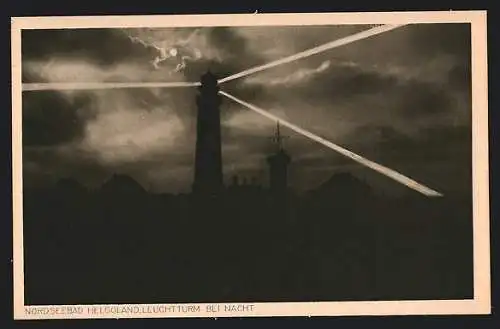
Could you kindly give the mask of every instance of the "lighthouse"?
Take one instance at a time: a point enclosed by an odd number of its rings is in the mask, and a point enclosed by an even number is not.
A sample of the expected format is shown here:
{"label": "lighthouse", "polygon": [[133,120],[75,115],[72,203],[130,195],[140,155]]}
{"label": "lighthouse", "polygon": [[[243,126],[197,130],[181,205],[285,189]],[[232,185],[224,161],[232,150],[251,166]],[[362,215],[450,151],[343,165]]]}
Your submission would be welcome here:
{"label": "lighthouse", "polygon": [[221,135],[220,112],[221,97],[219,93],[218,81],[215,75],[209,71],[201,77],[201,84],[197,98],[197,121],[194,178],[193,188],[193,192],[198,195],[209,196],[216,196],[222,191],[223,185],[221,142]]}

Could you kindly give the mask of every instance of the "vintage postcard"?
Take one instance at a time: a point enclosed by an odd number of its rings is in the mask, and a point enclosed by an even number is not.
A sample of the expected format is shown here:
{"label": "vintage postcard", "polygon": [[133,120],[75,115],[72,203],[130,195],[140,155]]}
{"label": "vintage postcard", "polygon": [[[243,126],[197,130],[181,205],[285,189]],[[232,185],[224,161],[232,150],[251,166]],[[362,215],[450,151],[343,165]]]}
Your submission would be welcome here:
{"label": "vintage postcard", "polygon": [[487,61],[486,12],[482,11],[434,12],[339,13],[67,17],[12,17],[14,308],[14,319],[310,316],[456,314],[490,314]]}

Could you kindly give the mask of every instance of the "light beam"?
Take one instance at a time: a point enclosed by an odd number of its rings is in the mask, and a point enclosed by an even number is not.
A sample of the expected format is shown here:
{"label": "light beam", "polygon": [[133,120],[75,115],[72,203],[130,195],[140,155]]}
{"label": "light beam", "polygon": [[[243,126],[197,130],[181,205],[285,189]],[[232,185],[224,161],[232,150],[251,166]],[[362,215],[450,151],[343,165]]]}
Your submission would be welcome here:
{"label": "light beam", "polygon": [[352,43],[353,42],[361,40],[398,28],[407,25],[405,24],[401,25],[385,25],[379,26],[339,39],[333,41],[298,53],[266,64],[254,67],[238,73],[234,74],[222,79],[218,80],[219,83],[223,83],[271,68],[307,57],[335,48]]}
{"label": "light beam", "polygon": [[325,139],[276,116],[267,111],[260,108],[235,97],[223,91],[219,91],[220,94],[246,107],[251,110],[260,114],[274,121],[279,121],[281,125],[285,126],[300,134],[313,140],[341,154],[394,180],[408,187],[429,197],[439,197],[444,195],[423,185],[408,177],[389,168],[374,162],[350,151]]}
{"label": "light beam", "polygon": [[131,83],[101,82],[94,83],[22,83],[22,91],[36,91],[59,90],[95,90],[110,89],[133,88],[170,88],[189,87],[200,86],[200,82],[141,82]]}

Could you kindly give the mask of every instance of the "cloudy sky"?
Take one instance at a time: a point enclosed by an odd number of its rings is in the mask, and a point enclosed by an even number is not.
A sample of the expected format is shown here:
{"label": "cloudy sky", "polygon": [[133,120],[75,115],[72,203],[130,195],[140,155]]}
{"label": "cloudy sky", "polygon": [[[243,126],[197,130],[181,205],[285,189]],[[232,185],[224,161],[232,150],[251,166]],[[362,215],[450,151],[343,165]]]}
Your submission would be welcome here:
{"label": "cloudy sky", "polygon": [[[224,90],[368,158],[398,171],[444,194],[462,194],[470,191],[471,145],[470,31],[468,24],[423,24],[407,26],[224,84]],[[145,187],[156,192],[188,192],[192,181],[195,134],[194,126],[196,87],[182,88],[122,89],[83,91],[32,91],[23,93],[23,142],[24,180],[26,188],[49,184],[62,177],[71,177],[90,187],[97,187],[113,173],[124,173],[132,176]],[[370,28],[370,26],[349,26],[269,27],[238,27],[139,29],[28,30],[22,33],[23,82],[133,82],[178,81],[195,82],[208,68],[222,77]],[[266,155],[273,149],[269,138],[274,132],[274,123],[244,108],[228,99],[224,99],[222,109],[224,175],[227,182],[235,174],[256,178],[264,185],[267,181]],[[362,178],[384,193],[405,192],[409,189],[283,127],[288,138],[284,144],[293,158],[290,170],[291,185],[298,191],[313,188],[336,172],[348,171]]]}

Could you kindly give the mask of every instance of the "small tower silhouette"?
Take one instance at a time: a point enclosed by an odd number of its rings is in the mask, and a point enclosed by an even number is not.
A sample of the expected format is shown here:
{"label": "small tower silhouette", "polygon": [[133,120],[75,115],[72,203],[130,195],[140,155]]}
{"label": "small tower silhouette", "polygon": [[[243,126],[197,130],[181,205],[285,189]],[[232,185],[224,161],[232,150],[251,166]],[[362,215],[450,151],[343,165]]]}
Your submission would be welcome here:
{"label": "small tower silhouette", "polygon": [[280,126],[279,121],[277,123],[275,135],[273,138],[276,148],[275,153],[267,158],[267,160],[269,167],[269,181],[270,189],[273,194],[277,196],[285,196],[288,186],[288,166],[291,161],[291,158],[283,148],[283,142],[284,136],[281,135],[280,130]]}
{"label": "small tower silhouette", "polygon": [[216,195],[221,192],[223,185],[221,142],[220,106],[221,100],[219,93],[218,81],[215,75],[209,71],[201,77],[201,85],[199,88],[199,94],[197,98],[197,133],[194,174],[193,193],[200,195]]}

